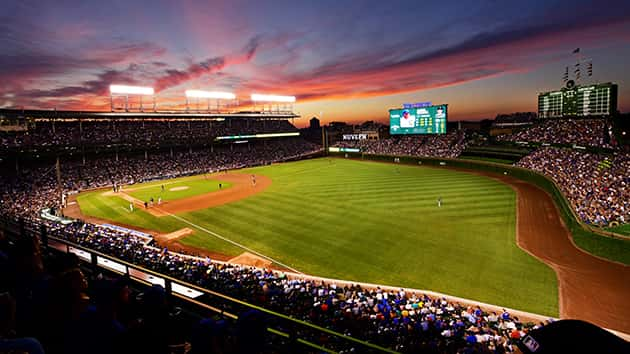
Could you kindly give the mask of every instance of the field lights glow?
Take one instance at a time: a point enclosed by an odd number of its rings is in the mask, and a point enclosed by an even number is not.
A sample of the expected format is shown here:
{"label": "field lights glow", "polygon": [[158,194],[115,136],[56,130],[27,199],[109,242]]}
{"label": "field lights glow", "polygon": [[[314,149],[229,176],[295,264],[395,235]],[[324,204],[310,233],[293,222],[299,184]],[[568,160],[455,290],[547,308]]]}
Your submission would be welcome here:
{"label": "field lights glow", "polygon": [[251,100],[254,101],[276,102],[295,102],[296,100],[295,96],[280,96],[276,95],[256,94],[251,94]]}
{"label": "field lights glow", "polygon": [[227,99],[235,99],[236,97],[235,93],[225,92],[204,91],[200,90],[186,90],[185,93],[186,97],[201,98]]}
{"label": "field lights glow", "polygon": [[126,94],[149,95],[153,95],[155,90],[151,87],[128,86],[126,85],[110,85],[110,93],[117,94]]}

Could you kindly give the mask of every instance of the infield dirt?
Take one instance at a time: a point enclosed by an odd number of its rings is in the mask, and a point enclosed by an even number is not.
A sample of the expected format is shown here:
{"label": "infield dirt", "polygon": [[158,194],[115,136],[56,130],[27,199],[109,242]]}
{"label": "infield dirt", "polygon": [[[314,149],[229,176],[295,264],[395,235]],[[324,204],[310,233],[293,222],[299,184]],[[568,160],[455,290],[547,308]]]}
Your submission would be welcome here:
{"label": "infield dirt", "polygon": [[[575,245],[551,197],[543,190],[528,183],[509,176],[466,170],[459,171],[482,175],[498,180],[512,187],[517,193],[517,213],[516,240],[519,247],[550,266],[557,275],[559,287],[559,310],[561,318],[576,318],[591,322],[603,327],[630,334],[630,267],[602,259],[584,252]],[[186,212],[220,205],[236,201],[261,192],[271,184],[270,179],[260,175],[256,176],[256,186],[252,186],[251,175],[245,174],[220,175],[225,180],[234,184],[232,188],[162,204],[161,208],[172,213]],[[233,258],[203,249],[183,245],[177,241],[179,237],[166,241],[169,249],[186,251],[193,254],[206,255],[219,260],[232,260],[239,263],[256,265],[259,260],[248,259],[246,255]],[[81,215],[79,207],[75,204],[65,210],[67,215],[98,223],[111,222]]]}

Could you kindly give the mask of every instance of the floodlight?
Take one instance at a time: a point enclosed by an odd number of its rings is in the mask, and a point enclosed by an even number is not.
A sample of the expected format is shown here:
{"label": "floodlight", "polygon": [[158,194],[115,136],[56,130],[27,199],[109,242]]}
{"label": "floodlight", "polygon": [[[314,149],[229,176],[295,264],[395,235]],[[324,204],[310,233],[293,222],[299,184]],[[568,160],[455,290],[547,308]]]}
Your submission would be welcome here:
{"label": "floodlight", "polygon": [[126,94],[149,95],[153,95],[155,90],[151,87],[128,86],[126,85],[110,85],[110,93],[115,94]]}
{"label": "floodlight", "polygon": [[185,93],[186,97],[201,98],[227,99],[235,99],[236,97],[237,96],[233,93],[227,92],[215,92],[211,91],[193,90],[186,90]]}
{"label": "floodlight", "polygon": [[275,102],[295,102],[296,100],[295,96],[280,96],[276,95],[256,94],[251,94],[251,100],[254,101]]}

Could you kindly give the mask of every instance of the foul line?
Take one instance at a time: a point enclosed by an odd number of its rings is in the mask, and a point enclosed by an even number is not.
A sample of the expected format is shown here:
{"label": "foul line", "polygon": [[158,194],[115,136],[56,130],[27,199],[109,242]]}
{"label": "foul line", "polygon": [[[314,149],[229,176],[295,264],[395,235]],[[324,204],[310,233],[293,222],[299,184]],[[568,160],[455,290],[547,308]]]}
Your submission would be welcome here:
{"label": "foul line", "polygon": [[168,215],[177,219],[193,227],[203,231],[207,233],[231,244],[243,249],[260,257],[268,260],[292,271],[299,274],[305,274],[298,270],[287,265],[274,259],[249,248],[241,244],[227,238],[205,228],[201,226],[195,224],[185,219],[166,211],[162,210],[161,211]]}

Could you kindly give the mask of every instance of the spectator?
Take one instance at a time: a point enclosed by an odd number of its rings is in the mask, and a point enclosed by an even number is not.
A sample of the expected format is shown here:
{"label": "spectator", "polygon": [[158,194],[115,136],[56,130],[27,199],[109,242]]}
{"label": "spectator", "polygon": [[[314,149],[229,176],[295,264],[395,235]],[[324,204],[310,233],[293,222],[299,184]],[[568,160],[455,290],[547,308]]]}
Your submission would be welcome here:
{"label": "spectator", "polygon": [[496,138],[500,141],[509,141],[516,142],[521,141],[530,142],[559,144],[587,146],[606,148],[614,148],[615,144],[612,135],[612,127],[605,119],[547,119],[541,123],[521,130],[511,135],[502,135]]}
{"label": "spectator", "polygon": [[578,216],[587,223],[599,226],[607,226],[612,222],[625,223],[630,220],[630,174],[630,154],[618,152],[609,156],[566,149],[546,147],[538,150],[520,160],[517,165],[526,168],[542,173],[553,179],[571,204]]}

